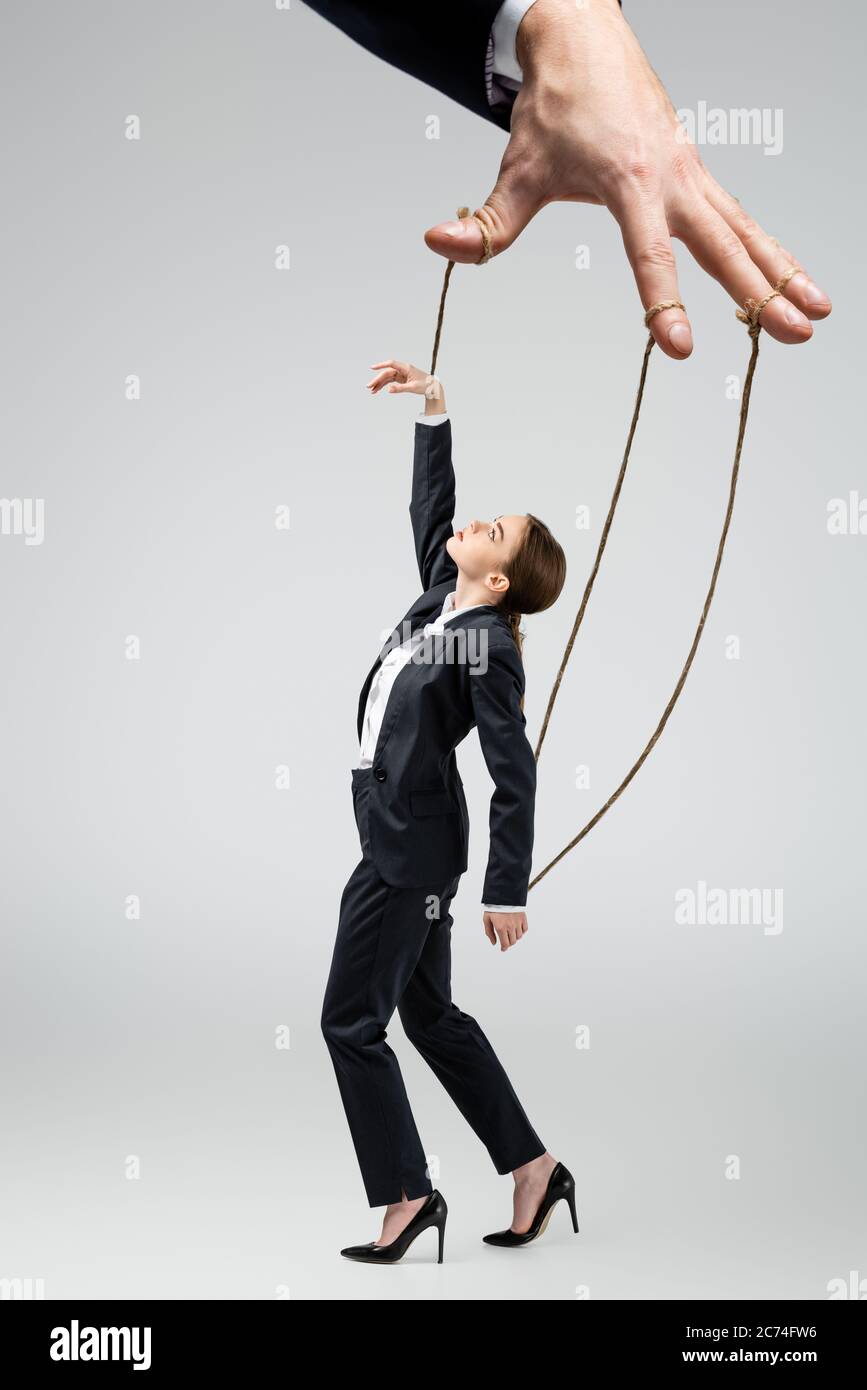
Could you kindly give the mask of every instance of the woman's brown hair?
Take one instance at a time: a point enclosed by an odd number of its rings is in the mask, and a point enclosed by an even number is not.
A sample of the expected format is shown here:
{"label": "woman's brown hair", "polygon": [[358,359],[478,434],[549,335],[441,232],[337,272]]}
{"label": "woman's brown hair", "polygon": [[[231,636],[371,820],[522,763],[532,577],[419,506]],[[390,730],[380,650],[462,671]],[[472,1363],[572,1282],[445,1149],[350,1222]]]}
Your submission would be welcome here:
{"label": "woman's brown hair", "polygon": [[566,562],[564,551],[545,524],[532,514],[527,514],[527,524],[521,541],[508,563],[502,568],[509,580],[509,587],[501,603],[502,611],[508,622],[520,654],[523,648],[523,637],[520,627],[522,614],[538,613],[551,606],[559,596],[565,582]]}

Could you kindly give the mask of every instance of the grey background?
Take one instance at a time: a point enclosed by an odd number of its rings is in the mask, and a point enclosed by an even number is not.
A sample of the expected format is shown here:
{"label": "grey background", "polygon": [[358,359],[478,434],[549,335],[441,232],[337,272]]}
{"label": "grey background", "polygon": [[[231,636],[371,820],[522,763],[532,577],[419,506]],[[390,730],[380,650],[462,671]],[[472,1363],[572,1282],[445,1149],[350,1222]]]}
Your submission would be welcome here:
{"label": "grey background", "polygon": [[[510,1221],[511,1190],[394,1022],[390,1031],[450,1215],[444,1266],[420,1243],[398,1269],[376,1271],[339,1260],[340,1245],[376,1237],[318,1020],[342,886],[359,856],[349,794],[358,689],[379,641],[417,592],[407,513],[415,400],[366,398],[367,365],[388,354],[427,364],[443,267],[422,244],[423,229],[489,193],[506,136],[365,53],[300,5],[46,3],[6,13],[1,94],[5,148],[2,496],[45,498],[45,544],[2,536],[2,1137],[0,1277],[44,1279],[45,1297],[442,1298],[826,1298],[830,1279],[867,1276],[864,1181],[864,537],[828,536],[827,501],[867,487],[862,442],[863,201],[853,96],[862,90],[863,13],[850,5],[629,4],[627,14],[677,105],[783,108],[783,154],[742,146],[702,150],[713,172],[829,289],[836,310],[805,348],[782,348],[764,335],[736,516],[715,606],[690,681],[663,740],[633,787],[592,836],[531,895],[527,940],[503,956],[484,939],[479,913],[489,784],[474,736],[460,754],[474,825],[470,865],[455,906],[453,997],[482,1021],[547,1145],[576,1175],[580,1237],[559,1207],[544,1239],[518,1257],[481,1246],[480,1234]],[[459,518],[531,508],[563,538],[571,568],[563,601],[527,624],[528,724],[534,736],[591,559],[621,453],[645,335],[615,222],[599,207],[550,206],[508,254],[485,269],[455,271],[440,366],[454,423]],[[750,344],[726,295],[678,251],[697,347],[685,365],[653,355],[647,401],[616,528],[540,765],[536,866],[561,847],[606,797],[651,733],[690,645],[722,520],[738,409],[725,380],[744,371]],[[784,929],[675,925],[674,893],[697,884],[784,889]],[[141,374],[142,400],[124,400],[127,374]],[[141,895],[141,921],[125,919],[126,895]],[[128,114],[141,116],[141,141],[123,138]],[[291,247],[291,270],[273,268],[277,245]],[[141,638],[141,661],[124,658],[128,634]],[[587,763],[592,789],[575,789],[575,766]],[[273,526],[278,505],[292,508],[289,532]],[[591,530],[574,528],[580,504],[591,506]],[[424,138],[428,115],[441,117],[441,139]]]}

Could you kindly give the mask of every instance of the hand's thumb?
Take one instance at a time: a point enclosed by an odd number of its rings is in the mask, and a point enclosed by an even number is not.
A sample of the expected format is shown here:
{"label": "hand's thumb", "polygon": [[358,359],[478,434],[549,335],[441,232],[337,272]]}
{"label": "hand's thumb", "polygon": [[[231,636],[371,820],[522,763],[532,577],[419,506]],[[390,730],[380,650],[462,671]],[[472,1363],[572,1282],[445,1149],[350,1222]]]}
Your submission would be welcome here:
{"label": "hand's thumb", "polygon": [[538,194],[518,172],[517,162],[510,163],[507,149],[496,185],[486,201],[473,215],[460,216],[460,220],[443,222],[429,229],[424,238],[428,247],[442,256],[460,263],[480,263],[486,248],[486,238],[475,217],[485,225],[491,256],[499,254],[513,244],[543,204]]}

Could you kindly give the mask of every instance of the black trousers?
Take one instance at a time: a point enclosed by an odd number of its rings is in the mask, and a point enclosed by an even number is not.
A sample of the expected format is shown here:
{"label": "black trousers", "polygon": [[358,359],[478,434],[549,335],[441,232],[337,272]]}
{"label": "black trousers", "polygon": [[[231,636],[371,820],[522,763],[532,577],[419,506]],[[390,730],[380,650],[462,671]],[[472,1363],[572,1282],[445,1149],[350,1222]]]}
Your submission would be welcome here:
{"label": "black trousers", "polygon": [[366,815],[371,769],[353,769],[351,788],[363,856],[343,890],[335,945],[321,1013],[321,1027],[330,1052],[370,1207],[375,1207],[425,1195],[433,1191],[423,1150],[396,1057],[386,1040],[387,1027],[396,1007],[405,1033],[430,1066],[489,1153],[497,1172],[503,1175],[545,1153],[545,1147],[531,1125],[496,1054],[475,1019],[457,1007],[451,1000],[451,904],[460,880],[418,888],[393,888],[384,883],[370,859]]}

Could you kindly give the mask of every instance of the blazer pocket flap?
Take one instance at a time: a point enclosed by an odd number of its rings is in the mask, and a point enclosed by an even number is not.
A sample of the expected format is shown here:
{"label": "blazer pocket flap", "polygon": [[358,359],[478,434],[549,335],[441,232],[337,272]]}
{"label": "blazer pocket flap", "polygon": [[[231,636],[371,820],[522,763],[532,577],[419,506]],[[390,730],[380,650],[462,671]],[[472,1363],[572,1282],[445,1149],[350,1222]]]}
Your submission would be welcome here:
{"label": "blazer pocket flap", "polygon": [[418,789],[410,791],[410,808],[414,816],[431,816],[455,813],[458,809],[447,791],[443,789]]}

